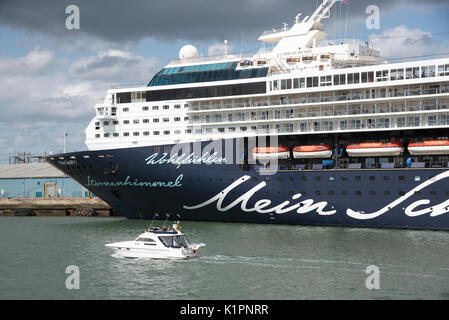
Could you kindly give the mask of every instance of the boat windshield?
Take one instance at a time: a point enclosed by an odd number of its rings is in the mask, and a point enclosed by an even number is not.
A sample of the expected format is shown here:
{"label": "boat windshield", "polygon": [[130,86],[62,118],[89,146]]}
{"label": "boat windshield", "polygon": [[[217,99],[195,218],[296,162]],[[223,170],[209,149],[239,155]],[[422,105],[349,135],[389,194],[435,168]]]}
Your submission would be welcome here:
{"label": "boat windshield", "polygon": [[163,244],[167,247],[171,247],[175,248],[186,247],[189,245],[189,241],[188,240],[184,235],[179,235],[181,236],[163,236],[159,237],[159,238]]}

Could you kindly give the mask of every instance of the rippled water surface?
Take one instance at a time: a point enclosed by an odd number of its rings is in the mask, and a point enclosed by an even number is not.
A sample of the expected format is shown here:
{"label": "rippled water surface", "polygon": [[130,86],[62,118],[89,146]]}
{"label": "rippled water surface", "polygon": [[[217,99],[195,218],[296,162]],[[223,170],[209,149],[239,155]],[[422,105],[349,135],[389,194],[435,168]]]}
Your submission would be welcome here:
{"label": "rippled water surface", "polygon": [[[114,257],[111,250],[104,247],[106,243],[133,239],[149,226],[149,221],[112,218],[71,217],[0,217],[0,244],[1,252],[0,275],[0,299],[449,299],[449,232],[429,231],[372,229],[200,222],[183,222],[182,226],[191,242],[205,242],[207,246],[201,249],[198,258],[182,261],[146,260],[132,260]],[[80,290],[68,290],[65,285],[68,276],[65,272],[68,265],[77,265],[80,271]],[[365,283],[370,274],[364,273],[370,264],[379,267],[379,289],[367,290]]]}

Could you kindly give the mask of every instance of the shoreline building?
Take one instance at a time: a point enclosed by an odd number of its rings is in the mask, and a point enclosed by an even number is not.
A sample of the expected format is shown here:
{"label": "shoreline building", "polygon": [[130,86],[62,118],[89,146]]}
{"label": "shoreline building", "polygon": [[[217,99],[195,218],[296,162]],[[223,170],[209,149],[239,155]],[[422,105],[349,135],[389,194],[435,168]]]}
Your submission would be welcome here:
{"label": "shoreline building", "polygon": [[78,197],[89,197],[94,195],[77,182],[46,162],[31,162],[33,163],[12,164],[0,165],[0,198],[41,198]]}

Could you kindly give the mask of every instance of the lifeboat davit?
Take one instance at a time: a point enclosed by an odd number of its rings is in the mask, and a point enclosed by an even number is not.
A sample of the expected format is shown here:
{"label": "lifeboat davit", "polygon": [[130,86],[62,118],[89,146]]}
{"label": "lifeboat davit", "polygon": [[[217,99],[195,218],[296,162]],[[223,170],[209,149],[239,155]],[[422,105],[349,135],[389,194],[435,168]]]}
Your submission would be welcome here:
{"label": "lifeboat davit", "polygon": [[289,148],[281,146],[276,146],[278,147],[254,147],[252,151],[254,159],[288,159],[290,156],[290,152]]}
{"label": "lifeboat davit", "polygon": [[328,158],[332,156],[332,149],[330,146],[326,145],[305,145],[303,146],[297,146],[293,148],[293,157],[297,159],[300,158]]}
{"label": "lifeboat davit", "polygon": [[408,149],[411,155],[430,155],[445,154],[449,154],[449,140],[427,140],[425,141],[418,141],[409,143]]}
{"label": "lifeboat davit", "polygon": [[346,150],[349,156],[354,157],[377,156],[396,156],[402,154],[404,150],[403,143],[395,141],[390,142],[368,142],[356,144],[351,144],[346,147]]}

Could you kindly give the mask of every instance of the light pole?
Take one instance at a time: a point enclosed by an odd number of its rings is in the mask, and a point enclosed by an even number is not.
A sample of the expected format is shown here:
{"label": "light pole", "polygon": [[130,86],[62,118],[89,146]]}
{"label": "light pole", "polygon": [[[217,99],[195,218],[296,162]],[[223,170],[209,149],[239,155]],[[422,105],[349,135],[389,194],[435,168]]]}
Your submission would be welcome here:
{"label": "light pole", "polygon": [[68,136],[68,133],[64,133],[63,146],[63,152],[66,153],[66,136]]}

